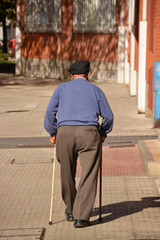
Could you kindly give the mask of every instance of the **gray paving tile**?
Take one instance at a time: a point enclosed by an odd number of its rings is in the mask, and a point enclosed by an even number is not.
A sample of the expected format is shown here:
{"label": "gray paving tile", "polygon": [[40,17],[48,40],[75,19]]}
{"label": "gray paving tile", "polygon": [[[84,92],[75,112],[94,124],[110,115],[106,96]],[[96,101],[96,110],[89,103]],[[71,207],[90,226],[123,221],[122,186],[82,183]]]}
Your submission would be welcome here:
{"label": "gray paving tile", "polygon": [[[53,148],[43,148],[43,145],[49,144],[49,137],[43,127],[44,114],[50,98],[54,90],[58,83],[57,82],[52,85],[40,87],[33,85],[24,85],[5,87],[0,87],[1,106],[0,113],[0,130],[1,134],[0,141],[0,225],[0,238],[2,239],[2,230],[34,228],[37,229],[45,227],[46,229],[45,240],[73,240],[88,240],[92,239],[99,240],[103,239],[114,240],[127,240],[138,239],[136,240],[160,239],[160,213],[159,198],[160,196],[155,184],[155,179],[147,176],[113,176],[103,177],[102,194],[102,216],[103,220],[101,225],[98,220],[99,216],[98,209],[99,205],[98,190],[93,213],[90,220],[92,225],[84,229],[75,229],[72,223],[66,222],[64,214],[65,207],[61,198],[61,194],[59,164],[56,165],[56,175],[55,194],[53,212],[53,226],[48,224],[49,218],[52,172],[52,168]],[[128,90],[126,86],[115,84],[107,84],[103,83],[98,85],[106,94],[115,116],[115,124],[112,133],[108,137],[104,145],[129,144],[127,143],[136,144],[138,140],[157,138],[157,131],[152,128],[152,119],[137,114],[136,97],[130,98]],[[27,240],[35,239],[35,236],[27,236],[23,237],[19,234],[14,238],[7,238],[14,240],[26,239]],[[18,144],[31,145],[30,148],[18,148]],[[33,146],[37,144],[40,147]],[[77,176],[77,182],[80,180]]]}

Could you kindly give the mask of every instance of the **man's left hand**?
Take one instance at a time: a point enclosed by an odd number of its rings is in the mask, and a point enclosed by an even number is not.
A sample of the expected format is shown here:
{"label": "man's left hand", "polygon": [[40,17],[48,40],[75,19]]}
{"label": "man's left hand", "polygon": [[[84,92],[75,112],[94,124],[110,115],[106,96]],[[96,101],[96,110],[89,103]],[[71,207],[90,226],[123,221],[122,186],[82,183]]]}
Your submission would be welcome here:
{"label": "man's left hand", "polygon": [[54,136],[52,137],[50,137],[50,142],[54,144],[56,143],[56,137]]}

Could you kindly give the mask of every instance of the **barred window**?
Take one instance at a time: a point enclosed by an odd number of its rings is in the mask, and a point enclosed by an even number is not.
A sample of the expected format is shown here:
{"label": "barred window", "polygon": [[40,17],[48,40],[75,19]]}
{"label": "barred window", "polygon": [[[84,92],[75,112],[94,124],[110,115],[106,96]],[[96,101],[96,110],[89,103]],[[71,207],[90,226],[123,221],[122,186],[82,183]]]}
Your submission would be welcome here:
{"label": "barred window", "polygon": [[74,0],[73,25],[73,31],[76,32],[83,32],[112,33],[116,31],[116,0]]}
{"label": "barred window", "polygon": [[25,4],[24,23],[24,28],[25,32],[60,32],[61,30],[61,0],[24,0]]}

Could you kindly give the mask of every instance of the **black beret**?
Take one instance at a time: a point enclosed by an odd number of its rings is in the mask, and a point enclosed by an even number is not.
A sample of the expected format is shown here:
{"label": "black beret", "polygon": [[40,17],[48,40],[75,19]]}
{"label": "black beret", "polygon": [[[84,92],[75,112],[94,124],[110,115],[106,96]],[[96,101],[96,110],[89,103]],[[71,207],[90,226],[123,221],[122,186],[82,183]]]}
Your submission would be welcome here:
{"label": "black beret", "polygon": [[90,66],[90,62],[86,60],[79,60],[81,61],[77,61],[72,64],[69,69],[68,72],[74,75],[75,73],[75,75],[88,73],[89,71]]}

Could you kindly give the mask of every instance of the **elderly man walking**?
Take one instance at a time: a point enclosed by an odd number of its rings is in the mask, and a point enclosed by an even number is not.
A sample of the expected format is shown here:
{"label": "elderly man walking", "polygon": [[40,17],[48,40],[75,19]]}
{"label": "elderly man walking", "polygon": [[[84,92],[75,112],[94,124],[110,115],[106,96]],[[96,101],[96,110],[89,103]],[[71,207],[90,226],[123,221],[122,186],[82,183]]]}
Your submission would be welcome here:
{"label": "elderly man walking", "polygon": [[[67,221],[74,221],[74,228],[80,228],[90,225],[89,219],[94,205],[96,195],[97,187],[98,172],[100,161],[101,142],[105,140],[107,134],[112,130],[113,124],[113,114],[106,98],[101,89],[88,81],[88,79],[90,72],[90,61],[77,61],[72,64],[68,70],[72,77],[71,81],[63,83],[56,88],[49,103],[45,116],[44,127],[51,137],[50,139],[52,143],[56,143],[57,160],[60,162],[61,175],[62,197],[66,207],[65,213]],[[78,188],[76,190],[75,182],[77,159],[79,157],[81,168],[81,176]],[[103,120],[101,124],[99,124],[99,116],[101,116]]]}

